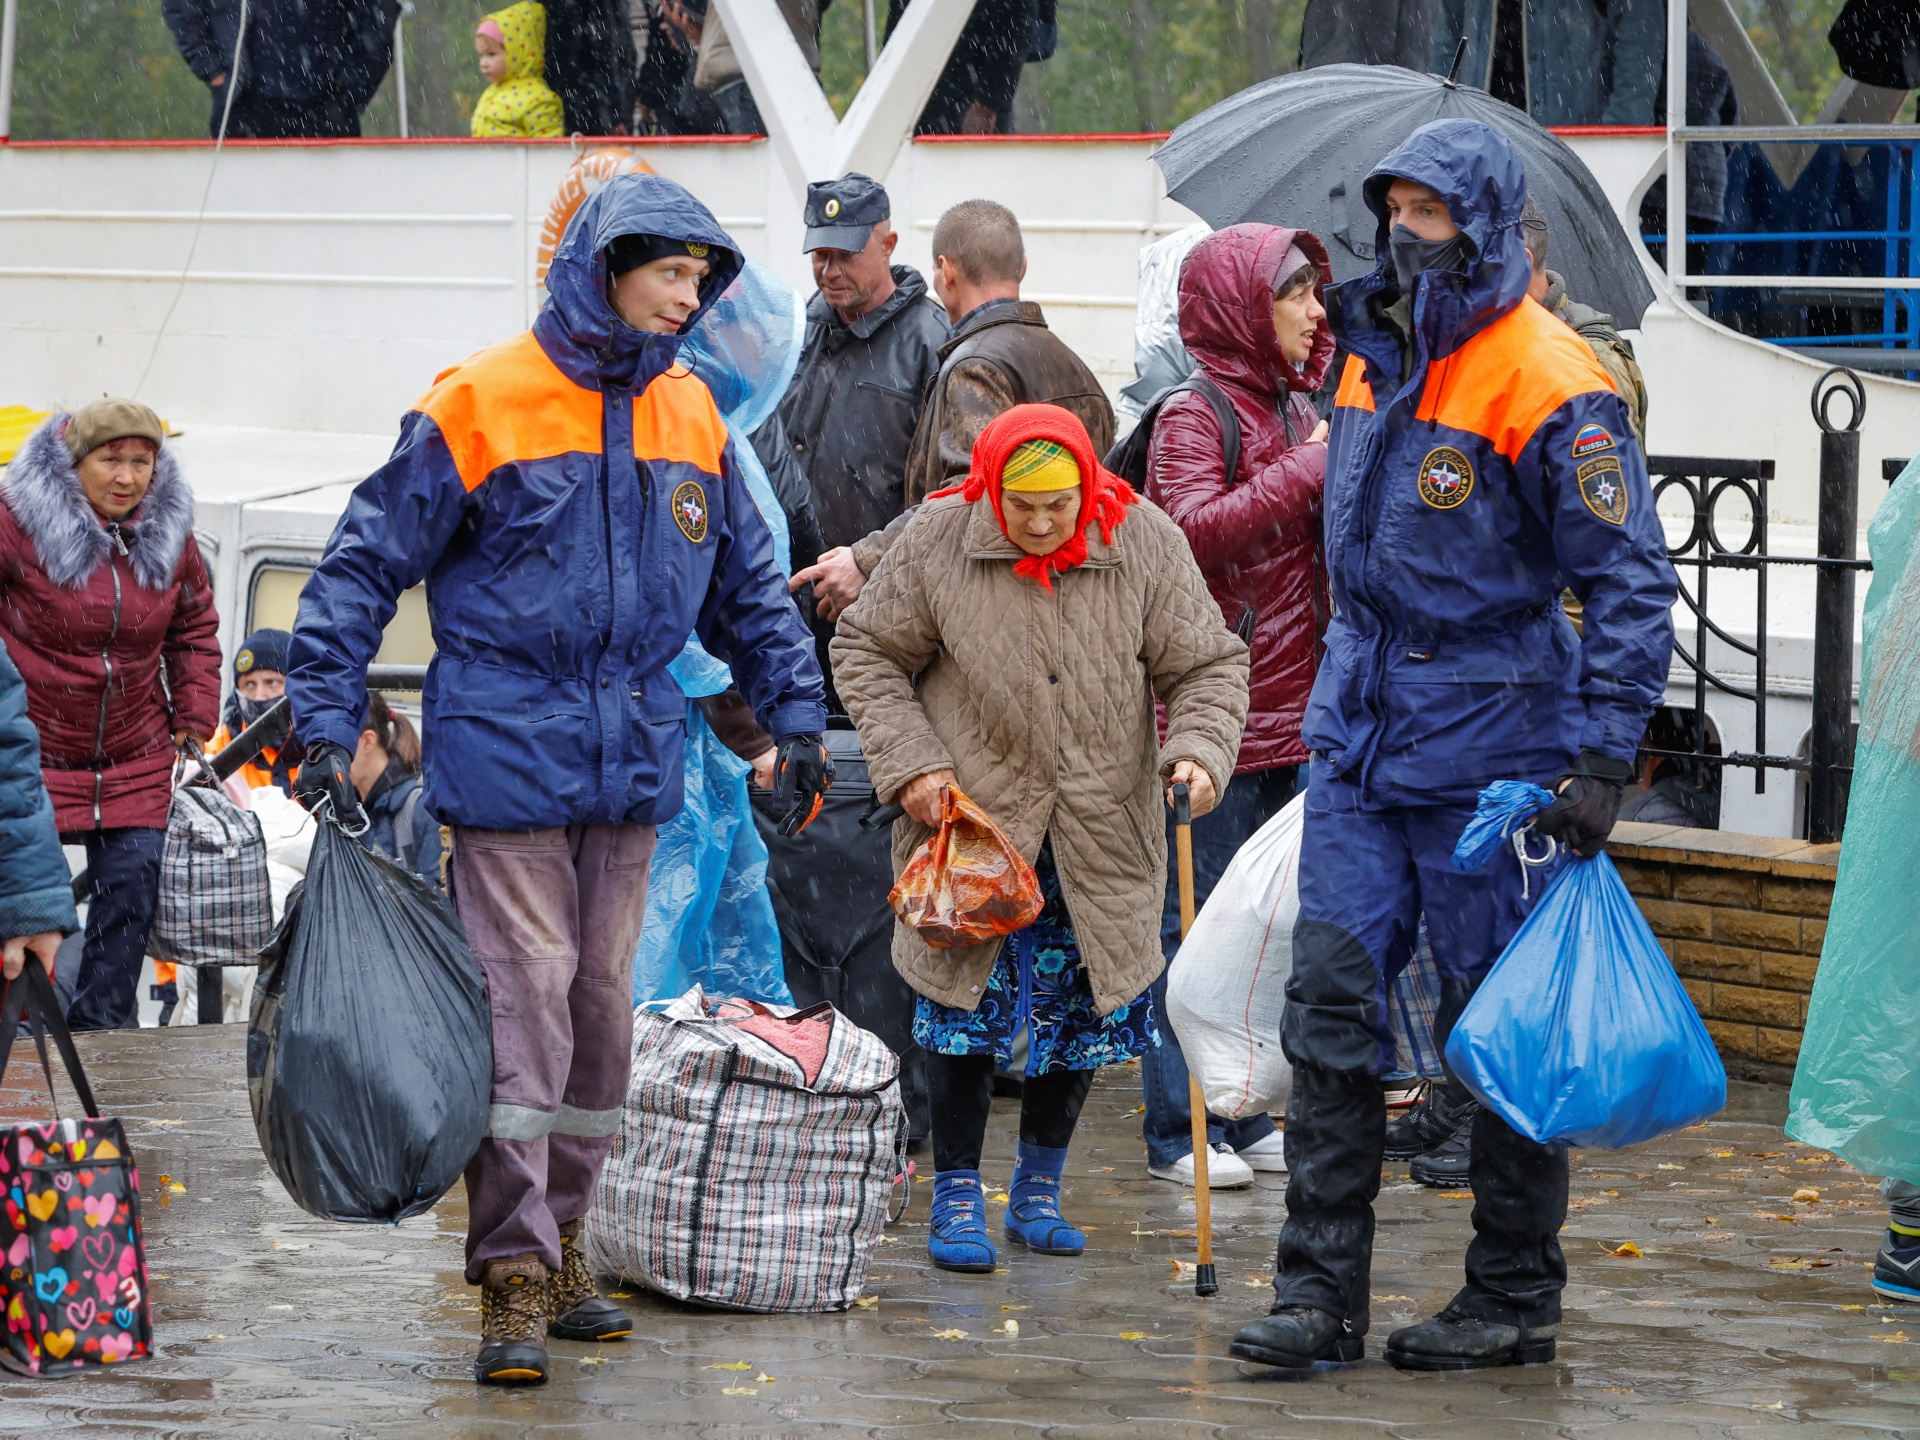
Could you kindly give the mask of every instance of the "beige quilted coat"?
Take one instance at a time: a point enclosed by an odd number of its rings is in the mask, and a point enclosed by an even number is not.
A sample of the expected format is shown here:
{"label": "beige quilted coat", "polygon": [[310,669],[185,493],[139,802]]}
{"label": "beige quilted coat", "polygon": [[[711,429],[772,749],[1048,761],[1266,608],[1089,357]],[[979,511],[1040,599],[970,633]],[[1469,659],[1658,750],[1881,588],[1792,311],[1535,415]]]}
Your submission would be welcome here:
{"label": "beige quilted coat", "polygon": [[[971,505],[957,496],[924,503],[840,622],[831,652],[836,686],[855,721],[877,793],[888,802],[908,780],[946,767],[1032,862],[1049,830],[1062,889],[1099,1011],[1108,1014],[1139,996],[1163,968],[1159,931],[1166,881],[1164,776],[1179,759],[1198,762],[1223,794],[1232,775],[1248,703],[1247,647],[1224,625],[1181,531],[1145,500],[1133,506],[1109,545],[1090,527],[1088,560],[1053,579],[1052,594],[1011,569],[1022,553],[1002,534],[986,499]],[[892,947],[895,966],[917,991],[953,1008],[977,1008],[1004,941],[957,949],[935,949],[897,923]],[[893,826],[896,876],[929,830],[909,817]],[[1156,732],[1155,695],[1165,703],[1170,725],[1163,745]]]}

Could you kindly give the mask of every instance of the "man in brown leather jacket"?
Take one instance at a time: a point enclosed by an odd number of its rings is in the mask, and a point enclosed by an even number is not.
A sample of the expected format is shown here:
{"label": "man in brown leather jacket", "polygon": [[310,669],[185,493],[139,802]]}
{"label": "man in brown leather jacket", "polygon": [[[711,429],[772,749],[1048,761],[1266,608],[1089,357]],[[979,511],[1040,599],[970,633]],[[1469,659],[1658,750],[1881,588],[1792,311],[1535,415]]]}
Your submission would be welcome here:
{"label": "man in brown leather jacket", "polygon": [[[1018,222],[1007,208],[988,200],[967,200],[947,210],[933,232],[933,287],[955,327],[939,353],[941,365],[923,409],[907,456],[904,499],[911,508],[931,493],[957,482],[969,472],[974,442],[991,419],[1020,403],[1052,403],[1073,412],[1086,426],[1096,454],[1104,455],[1114,442],[1114,414],[1102,386],[1085,364],[1048,327],[1039,305],[1019,298],[1027,263]],[[856,599],[865,581],[905,524],[906,516],[848,547],[827,551],[817,564],[793,575],[794,588],[812,581],[822,615],[833,619]]]}

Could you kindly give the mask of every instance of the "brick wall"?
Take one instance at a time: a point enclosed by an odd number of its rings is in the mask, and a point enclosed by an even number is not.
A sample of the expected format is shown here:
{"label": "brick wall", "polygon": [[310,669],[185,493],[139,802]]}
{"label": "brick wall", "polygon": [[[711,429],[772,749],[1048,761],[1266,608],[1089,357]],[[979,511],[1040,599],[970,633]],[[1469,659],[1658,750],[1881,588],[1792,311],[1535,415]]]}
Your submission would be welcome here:
{"label": "brick wall", "polygon": [[1617,827],[1608,851],[1683,980],[1733,1077],[1784,1083],[1791,1081],[1831,900],[1840,846],[1702,830],[1624,823]]}

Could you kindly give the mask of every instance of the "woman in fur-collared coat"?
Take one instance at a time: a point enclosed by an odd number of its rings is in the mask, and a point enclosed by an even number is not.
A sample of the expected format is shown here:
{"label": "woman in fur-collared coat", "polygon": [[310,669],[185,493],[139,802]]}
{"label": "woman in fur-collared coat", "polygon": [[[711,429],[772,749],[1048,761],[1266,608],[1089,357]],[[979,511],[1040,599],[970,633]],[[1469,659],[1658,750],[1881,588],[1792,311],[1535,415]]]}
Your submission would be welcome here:
{"label": "woman in fur-collared coat", "polygon": [[190,737],[204,743],[216,725],[220,661],[211,583],[192,530],[193,499],[153,411],[133,401],[107,399],[55,416],[27,439],[0,481],[0,640],[27,683],[28,715],[40,733],[43,774],[64,843],[85,846],[93,883],[81,975],[68,1018],[74,1029],[119,1029],[137,1023],[135,990],[156,901],[174,758]]}

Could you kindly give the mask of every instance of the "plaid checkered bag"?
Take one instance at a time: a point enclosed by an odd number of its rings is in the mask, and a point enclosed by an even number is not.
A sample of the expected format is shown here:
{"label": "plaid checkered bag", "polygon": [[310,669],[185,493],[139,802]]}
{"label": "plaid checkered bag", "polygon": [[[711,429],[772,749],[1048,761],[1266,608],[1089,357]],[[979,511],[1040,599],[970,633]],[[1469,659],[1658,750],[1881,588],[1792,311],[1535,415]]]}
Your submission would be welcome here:
{"label": "plaid checkered bag", "polygon": [[196,749],[194,754],[209,783],[176,784],[169,812],[156,911],[147,950],[157,960],[193,966],[254,965],[274,923],[265,840],[258,817],[238,807],[222,790]]}
{"label": "plaid checkered bag", "polygon": [[632,1076],[621,1123],[585,1225],[589,1255],[597,1266],[679,1300],[750,1312],[845,1311],[859,1295],[887,1215],[894,1178],[905,1170],[906,1117],[898,1080],[898,1060],[883,1042],[825,1004],[800,1011],[742,1000],[709,1000],[698,987],[659,1010],[636,1010]]}

